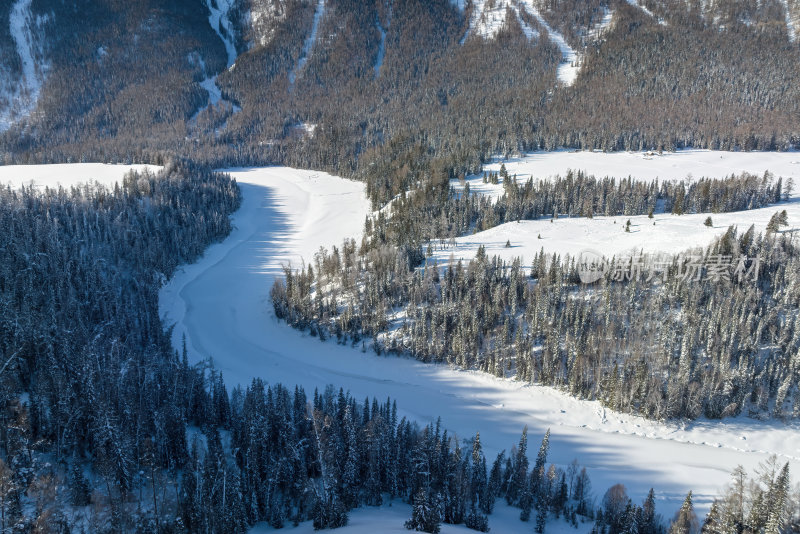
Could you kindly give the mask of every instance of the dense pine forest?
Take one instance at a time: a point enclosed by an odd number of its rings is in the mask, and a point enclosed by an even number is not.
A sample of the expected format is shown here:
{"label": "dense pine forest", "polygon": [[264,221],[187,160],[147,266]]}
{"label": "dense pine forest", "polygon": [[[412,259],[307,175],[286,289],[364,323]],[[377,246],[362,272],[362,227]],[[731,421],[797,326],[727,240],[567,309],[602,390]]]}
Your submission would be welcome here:
{"label": "dense pine forest", "polygon": [[[658,272],[582,284],[577,258],[539,254],[529,266],[486,256],[441,267],[430,261],[430,247],[447,247],[450,239],[512,221],[546,218],[730,212],[769,206],[789,199],[794,184],[770,173],[681,182],[646,182],[574,172],[549,181],[519,180],[504,171],[483,178],[504,187],[498,202],[451,187],[492,157],[563,147],[605,150],[792,150],[800,140],[800,51],[793,31],[800,12],[796,0],[642,0],[533,0],[541,21],[519,3],[499,0],[513,16],[489,38],[474,30],[474,3],[443,0],[326,0],[320,20],[313,0],[15,1],[0,4],[0,28],[20,27],[31,58],[18,54],[19,36],[0,30],[0,164],[98,161],[163,164],[160,173],[131,173],[114,189],[91,185],[68,189],[0,189],[0,532],[245,532],[258,522],[279,529],[311,520],[317,529],[344,527],[353,508],[401,501],[413,506],[407,529],[435,533],[443,522],[485,532],[498,502],[519,508],[520,530],[542,534],[555,518],[604,534],[785,533],[800,530],[800,500],[787,466],[773,458],[751,474],[739,468],[704,520],[695,515],[691,491],[675,518],[656,514],[656,487],[642,503],[631,501],[621,480],[611,488],[593,487],[579,457],[571,466],[549,464],[549,432],[529,462],[527,428],[509,449],[487,459],[479,436],[449,436],[441,420],[424,424],[400,416],[393,400],[357,399],[335,385],[308,395],[301,388],[259,377],[230,391],[210,361],[191,365],[187,347],[176,351],[158,311],[158,292],[165,280],[232,232],[230,217],[242,203],[237,183],[213,167],[280,164],[324,170],[364,182],[374,208],[391,207],[365,221],[365,238],[325,250],[271,288],[275,315],[318,339],[544,384],[623,412],[660,420],[749,416],[793,421],[800,417],[800,250],[782,229],[787,220],[779,205],[767,234],[736,227],[706,250],[663,261]],[[546,25],[576,51],[574,84],[558,78],[564,54]],[[709,260],[726,257],[742,268],[709,280]],[[628,271],[648,258],[613,259],[610,269]]]}

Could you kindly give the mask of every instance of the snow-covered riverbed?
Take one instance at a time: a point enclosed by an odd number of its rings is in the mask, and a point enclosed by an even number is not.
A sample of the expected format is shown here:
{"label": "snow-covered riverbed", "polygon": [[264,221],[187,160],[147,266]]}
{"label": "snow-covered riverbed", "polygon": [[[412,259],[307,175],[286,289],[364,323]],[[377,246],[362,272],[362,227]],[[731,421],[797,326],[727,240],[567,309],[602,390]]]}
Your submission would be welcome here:
{"label": "snow-covered riverbed", "polygon": [[310,262],[315,251],[359,234],[369,210],[362,185],[318,172],[275,167],[231,170],[243,190],[243,206],[234,216],[235,231],[223,243],[212,246],[197,264],[184,267],[160,294],[161,311],[168,323],[175,323],[174,342],[177,348],[185,334],[190,355],[195,361],[211,357],[229,385],[246,384],[257,375],[271,382],[303,385],[309,393],[330,383],[350,390],[356,397],[395,398],[403,414],[425,424],[440,415],[449,431],[465,438],[479,431],[488,457],[516,443],[525,424],[534,443],[551,427],[551,460],[564,465],[575,459],[589,468],[595,492],[600,496],[613,483],[624,482],[635,501],[641,501],[651,485],[658,491],[661,512],[670,517],[689,489],[694,490],[695,504],[702,513],[729,478],[730,471],[739,464],[751,469],[773,452],[792,464],[795,473],[800,472],[800,427],[758,422],[743,418],[722,423],[701,421],[690,425],[662,424],[606,411],[598,403],[578,401],[550,388],[529,386],[479,373],[420,363],[409,359],[383,356],[301,334],[275,319],[268,294],[275,277],[281,275],[281,265],[289,261],[299,267],[302,258]]}

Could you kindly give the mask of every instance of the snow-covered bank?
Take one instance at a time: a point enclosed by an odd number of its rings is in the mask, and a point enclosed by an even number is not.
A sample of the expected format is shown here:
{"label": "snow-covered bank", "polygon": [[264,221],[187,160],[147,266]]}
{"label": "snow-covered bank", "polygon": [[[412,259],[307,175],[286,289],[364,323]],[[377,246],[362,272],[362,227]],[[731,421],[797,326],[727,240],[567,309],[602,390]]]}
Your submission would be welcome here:
{"label": "snow-covered bank", "polygon": [[564,466],[576,458],[589,469],[595,492],[601,495],[612,484],[624,482],[634,500],[640,503],[651,486],[659,492],[660,512],[670,517],[691,488],[699,511],[705,511],[727,481],[733,468],[740,464],[750,469],[772,453],[791,463],[795,473],[800,467],[800,427],[778,423],[762,423],[744,418],[722,422],[702,421],[687,425],[663,424],[607,411],[597,403],[577,400],[550,388],[530,386],[476,372],[456,370],[397,357],[384,357],[299,333],[275,319],[268,292],[284,261],[300,267],[300,257],[309,262],[320,246],[338,244],[342,238],[359,234],[369,209],[362,185],[321,173],[282,168],[231,169],[243,192],[243,206],[234,216],[235,231],[222,243],[212,246],[198,263],[184,267],[160,292],[160,306],[167,323],[175,323],[173,342],[179,348],[184,334],[192,360],[212,358],[230,385],[247,384],[257,375],[271,382],[303,385],[309,393],[330,383],[350,390],[355,397],[396,398],[402,414],[424,423],[441,416],[449,431],[466,438],[479,431],[488,458],[516,443],[525,424],[534,442],[552,427],[550,460]]}
{"label": "snow-covered bank", "polygon": [[79,163],[77,164],[22,165],[14,165],[0,166],[0,186],[10,185],[14,189],[32,184],[36,186],[54,188],[58,186],[68,187],[89,182],[95,182],[111,187],[117,182],[122,180],[125,174],[131,170],[141,171],[147,169],[153,172],[158,172],[162,167],[153,165],[117,165],[97,163]]}
{"label": "snow-covered bank", "polygon": [[[600,177],[609,176],[619,178],[632,177],[639,180],[689,180],[703,178],[720,178],[744,172],[761,174],[768,170],[776,176],[791,177],[800,188],[800,152],[736,152],[701,150],[683,150],[661,154],[650,152],[624,152],[574,151],[561,150],[550,152],[534,152],[521,157],[503,159],[497,158],[482,168],[488,172],[499,172],[501,165],[505,165],[508,174],[523,182],[532,176],[537,179],[543,179],[557,175],[565,175],[569,169],[582,171]],[[503,191],[502,184],[482,184],[482,175],[467,176],[471,191],[500,197]],[[460,190],[461,184],[454,180],[453,185]]]}
{"label": "snow-covered bank", "polygon": [[[348,526],[336,529],[336,534],[401,534],[410,532],[403,526],[405,521],[411,517],[412,507],[396,498],[392,503],[377,507],[364,507],[353,510],[349,513]],[[498,499],[493,514],[489,516],[490,531],[497,534],[523,533],[533,532],[534,519],[527,523],[521,522],[519,518],[520,509],[507,506],[504,500]],[[592,523],[579,523],[577,530],[562,519],[549,521],[546,530],[547,534],[586,534],[591,531]],[[462,525],[453,525],[442,523],[440,534],[473,534],[477,532]],[[296,534],[310,534],[316,532],[313,528],[312,521],[302,523],[296,528],[286,527],[282,530]],[[260,524],[249,530],[250,534],[262,534],[276,530],[265,524]]]}

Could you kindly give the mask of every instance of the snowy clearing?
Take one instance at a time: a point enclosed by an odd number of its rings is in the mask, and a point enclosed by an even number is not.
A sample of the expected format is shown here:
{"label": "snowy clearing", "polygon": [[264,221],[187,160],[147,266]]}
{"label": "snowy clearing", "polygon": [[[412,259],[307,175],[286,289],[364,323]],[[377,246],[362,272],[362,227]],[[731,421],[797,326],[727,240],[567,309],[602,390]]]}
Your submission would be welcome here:
{"label": "snowy clearing", "polygon": [[146,169],[154,173],[158,172],[162,167],[154,165],[118,165],[98,163],[80,163],[76,164],[28,165],[14,165],[0,166],[0,186],[10,185],[12,189],[30,185],[54,188],[59,186],[68,187],[89,182],[93,182],[112,187],[116,182],[121,181],[125,174],[131,170],[141,172]]}
{"label": "snowy clearing", "polygon": [[244,203],[233,219],[234,231],[224,242],[210,247],[198,263],[184,267],[160,292],[160,310],[168,325],[174,322],[173,343],[178,348],[184,335],[193,362],[211,357],[229,385],[248,384],[254,376],[288,385],[301,384],[308,393],[331,383],[349,390],[356,397],[396,398],[401,414],[425,424],[440,415],[448,430],[465,439],[479,431],[488,458],[518,442],[522,427],[527,424],[533,444],[552,427],[550,460],[563,466],[576,459],[588,468],[598,498],[609,486],[622,481],[635,501],[640,502],[652,485],[658,491],[659,511],[670,518],[690,488],[694,491],[696,509],[703,514],[728,480],[730,471],[739,463],[750,470],[773,452],[800,473],[800,432],[798,426],[740,418],[723,422],[701,421],[690,424],[663,424],[607,411],[597,403],[577,400],[550,388],[530,386],[508,379],[499,379],[480,373],[421,363],[407,358],[376,356],[371,352],[327,342],[296,331],[276,319],[268,296],[273,280],[281,274],[281,264],[290,261],[298,268],[303,257],[309,262],[320,245],[328,247],[349,236],[357,236],[370,209],[361,185],[319,172],[274,167],[261,169],[235,169],[230,171],[241,187]]}
{"label": "snowy clearing", "polygon": [[[582,218],[561,217],[550,222],[550,218],[506,223],[472,235],[456,238],[455,247],[434,242],[433,258],[441,268],[450,263],[450,259],[468,261],[474,258],[479,247],[483,245],[488,256],[497,255],[509,262],[521,256],[526,267],[542,249],[547,253],[568,254],[575,257],[585,250],[593,250],[609,258],[635,252],[677,254],[692,248],[705,247],[724,234],[731,225],[737,226],[742,234],[753,224],[757,232],[764,233],[770,219],[776,211],[786,209],[790,226],[781,228],[781,232],[800,237],[800,197],[790,201],[755,210],[741,212],[675,215],[671,214],[657,214],[650,220],[647,215]],[[703,223],[710,216],[714,225],[708,228]],[[631,232],[625,232],[625,222],[631,220]],[[505,247],[507,242],[511,244],[510,248]]]}
{"label": "snowy clearing", "polygon": [[[534,152],[521,157],[502,159],[498,158],[483,167],[484,171],[498,172],[504,163],[509,176],[516,175],[518,180],[523,182],[530,178],[543,179],[558,175],[565,175],[568,170],[581,171],[600,177],[626,178],[631,175],[634,179],[646,181],[687,180],[703,178],[720,178],[744,172],[762,174],[768,170],[776,176],[791,177],[800,188],[800,152],[730,152],[692,149],[660,154],[651,152],[618,152],[610,153],[590,151],[574,151]],[[498,185],[482,184],[482,174],[467,176],[471,192],[489,195],[497,198],[503,194],[502,179]],[[462,184],[454,179],[453,184],[458,191],[462,189]]]}
{"label": "snowy clearing", "polygon": [[[402,525],[411,517],[412,507],[396,498],[391,504],[385,504],[379,507],[363,507],[352,510],[349,514],[348,525],[334,530],[338,534],[406,534],[410,532]],[[488,516],[491,532],[498,534],[521,532],[532,532],[535,520],[525,523],[519,520],[520,509],[507,506],[504,500],[498,498],[493,515]],[[548,521],[546,530],[547,534],[588,534],[591,530],[593,523],[579,523],[577,530],[562,519]],[[469,529],[463,525],[453,525],[441,523],[441,534],[474,534],[478,531]],[[307,521],[294,528],[287,526],[283,530],[297,534],[310,534],[318,532],[313,529],[312,521]],[[261,534],[276,531],[266,524],[260,524],[249,530],[250,534]]]}

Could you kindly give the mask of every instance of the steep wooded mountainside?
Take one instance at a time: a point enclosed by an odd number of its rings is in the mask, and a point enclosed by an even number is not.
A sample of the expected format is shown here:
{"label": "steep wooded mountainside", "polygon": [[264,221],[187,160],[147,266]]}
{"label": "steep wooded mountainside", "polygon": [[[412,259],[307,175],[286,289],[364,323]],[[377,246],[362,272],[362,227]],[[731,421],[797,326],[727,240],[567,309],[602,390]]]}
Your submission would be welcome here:
{"label": "steep wooded mountainside", "polygon": [[[88,160],[152,160],[158,152],[177,153],[216,164],[276,162],[334,170],[345,175],[362,175],[388,156],[393,160],[409,151],[437,155],[450,175],[472,168],[489,153],[561,146],[612,149],[673,148],[684,146],[737,149],[786,149],[797,141],[799,58],[795,34],[798,6],[795,1],[632,1],[610,0],[447,1],[255,0],[193,0],[62,4],[52,0],[18,0],[0,11],[0,24],[12,30],[17,19],[26,27],[0,34],[1,68],[5,74],[0,107],[9,128],[0,142],[0,153],[9,161]],[[29,87],[25,57],[31,51],[40,92],[22,106],[19,88]],[[29,50],[18,47],[20,30]]]}

